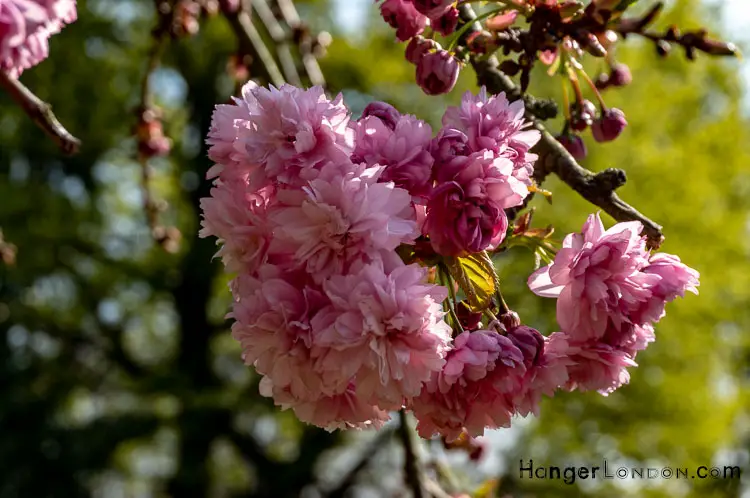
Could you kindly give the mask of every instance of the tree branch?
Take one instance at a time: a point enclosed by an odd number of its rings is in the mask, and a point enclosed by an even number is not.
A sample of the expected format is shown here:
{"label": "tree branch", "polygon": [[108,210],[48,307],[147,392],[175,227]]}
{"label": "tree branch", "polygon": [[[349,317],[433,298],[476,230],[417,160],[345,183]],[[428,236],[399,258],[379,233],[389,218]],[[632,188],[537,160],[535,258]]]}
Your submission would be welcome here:
{"label": "tree branch", "polygon": [[286,82],[273,56],[264,43],[260,34],[253,23],[250,14],[243,8],[236,13],[226,15],[227,19],[240,42],[241,47],[252,56],[257,58],[265,70],[266,74],[262,75],[268,79],[272,84],[278,87]]}
{"label": "tree branch", "polygon": [[51,105],[43,101],[17,79],[10,77],[5,71],[0,71],[0,84],[33,121],[41,129],[57,144],[64,154],[71,155],[77,153],[81,144],[80,140],[73,136],[59,121],[52,111]]}
{"label": "tree branch", "polygon": [[409,425],[406,411],[403,409],[399,411],[400,423],[398,432],[403,444],[405,452],[405,458],[404,467],[406,484],[411,488],[413,494],[413,498],[424,498],[427,496],[425,492],[425,477],[420,466],[419,457],[416,451],[416,445],[417,443],[414,430]]}
{"label": "tree branch", "polygon": [[289,35],[277,19],[266,0],[253,0],[252,5],[258,17],[276,46],[277,55],[286,81],[295,86],[302,87],[302,82],[297,67],[288,42]]}
{"label": "tree branch", "polygon": [[359,460],[350,469],[335,488],[325,494],[325,498],[343,498],[346,492],[355,482],[360,472],[366,468],[379,451],[390,441],[395,429],[396,428],[384,428],[378,432],[377,436],[370,442],[360,456]]}
{"label": "tree branch", "polygon": [[[534,151],[540,156],[535,165],[534,178],[540,185],[549,173],[553,173],[584,198],[604,211],[618,221],[640,221],[643,225],[643,232],[647,237],[648,247],[657,249],[663,241],[662,227],[619,198],[615,190],[626,183],[626,175],[623,170],[611,168],[596,174],[581,166],[577,162],[532,113],[527,110],[525,117],[541,134],[541,138]],[[493,94],[505,92],[508,99],[512,101],[522,98],[520,90],[511,79],[500,70],[498,60],[494,56],[483,60],[476,57],[471,57],[471,63],[477,75],[479,84],[484,86]],[[477,17],[469,5],[463,4],[459,7],[463,22],[472,23]],[[469,32],[481,30],[477,23]]]}
{"label": "tree branch", "polygon": [[296,38],[298,43],[303,65],[312,85],[324,87],[326,82],[313,50],[313,43],[308,28],[302,22],[294,4],[293,0],[276,0],[280,12],[282,17],[288,26],[297,34]]}

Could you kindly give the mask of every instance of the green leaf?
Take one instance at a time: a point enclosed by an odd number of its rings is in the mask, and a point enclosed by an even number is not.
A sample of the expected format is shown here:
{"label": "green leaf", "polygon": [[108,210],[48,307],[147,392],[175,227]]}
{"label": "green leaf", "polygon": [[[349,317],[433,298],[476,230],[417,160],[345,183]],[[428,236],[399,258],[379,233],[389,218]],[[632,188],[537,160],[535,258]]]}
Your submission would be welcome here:
{"label": "green leaf", "polygon": [[485,252],[464,257],[454,258],[446,258],[445,263],[449,272],[466,296],[472,311],[480,311],[490,308],[492,297],[497,292],[497,276],[491,261]]}

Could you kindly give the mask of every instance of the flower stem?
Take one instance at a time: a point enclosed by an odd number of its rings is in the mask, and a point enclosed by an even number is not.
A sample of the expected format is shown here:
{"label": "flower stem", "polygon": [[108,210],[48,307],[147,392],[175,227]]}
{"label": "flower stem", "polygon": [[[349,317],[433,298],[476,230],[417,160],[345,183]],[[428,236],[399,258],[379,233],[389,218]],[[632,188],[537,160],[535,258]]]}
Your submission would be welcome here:
{"label": "flower stem", "polygon": [[453,281],[449,273],[446,268],[441,265],[438,267],[439,277],[440,281],[448,288],[449,293],[448,306],[448,310],[452,320],[460,333],[465,332],[457,316],[455,309],[457,302]]}

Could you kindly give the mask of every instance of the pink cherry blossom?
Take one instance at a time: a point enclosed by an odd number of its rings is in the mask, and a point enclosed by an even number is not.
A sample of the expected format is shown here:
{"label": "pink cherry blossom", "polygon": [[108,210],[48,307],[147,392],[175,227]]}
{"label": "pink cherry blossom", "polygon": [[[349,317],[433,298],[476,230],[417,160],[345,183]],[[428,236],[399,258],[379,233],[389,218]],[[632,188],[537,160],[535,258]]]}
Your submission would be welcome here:
{"label": "pink cherry blossom", "polygon": [[504,209],[520,204],[528,192],[527,187],[513,176],[513,163],[506,158],[496,157],[490,150],[468,156],[459,156],[437,168],[435,174],[438,185],[431,195],[427,205],[427,217],[423,231],[429,236],[434,250],[440,254],[450,256],[460,256],[496,247],[503,241],[508,224]]}
{"label": "pink cherry blossom", "polygon": [[388,412],[377,407],[366,403],[356,394],[356,385],[351,382],[346,390],[338,394],[299,399],[291,395],[287,389],[278,387],[271,382],[269,378],[265,377],[260,382],[260,391],[263,396],[273,397],[275,404],[279,406],[284,410],[291,408],[299,420],[331,431],[338,429],[380,429],[390,418]]}
{"label": "pink cherry blossom", "polygon": [[413,196],[427,197],[432,187],[432,172],[433,158],[427,149],[432,139],[432,131],[428,124],[410,115],[403,115],[398,118],[392,130],[385,121],[374,116],[369,116],[354,123],[356,145],[352,157],[355,162],[363,161],[370,166],[380,165],[385,166],[379,181],[392,181],[396,186],[407,190]]}
{"label": "pink cherry blossom", "polygon": [[428,18],[416,10],[414,6],[410,0],[385,0],[380,7],[381,15],[386,22],[396,30],[396,36],[398,40],[405,41],[422,33],[428,22]]}
{"label": "pink cherry blossom", "polygon": [[410,405],[419,422],[417,428],[422,437],[429,438],[435,434],[442,434],[449,442],[456,439],[465,431],[472,437],[482,435],[487,428],[509,427],[513,409],[509,396],[508,388],[519,381],[525,373],[522,353],[508,338],[488,329],[472,332],[464,332],[454,339],[454,348],[447,354],[445,366],[426,383],[419,397],[413,399]]}
{"label": "pink cherry blossom", "polygon": [[208,157],[217,164],[207,172],[207,178],[214,178],[223,172],[225,167],[230,169],[230,174],[241,175],[252,168],[246,153],[238,142],[239,128],[249,128],[248,118],[250,114],[245,100],[234,98],[234,104],[228,105],[217,105],[212,116],[211,126],[206,141],[209,146]]}
{"label": "pink cherry blossom", "polygon": [[510,399],[516,413],[522,416],[532,413],[538,416],[539,412],[539,405],[542,395],[553,396],[555,390],[566,385],[568,378],[567,368],[571,363],[567,357],[549,346],[549,340],[543,336],[536,330],[530,327],[522,325],[508,331],[507,336],[516,347],[523,353],[525,372],[517,388],[510,393]]}
{"label": "pink cherry blossom", "polygon": [[630,375],[626,368],[637,366],[632,356],[627,352],[604,343],[595,341],[583,342],[573,342],[565,337],[560,337],[560,331],[550,335],[551,350],[568,358],[572,365],[568,366],[568,381],[565,388],[569,390],[589,391],[595,390],[604,395],[609,394],[624,384],[629,383]]}
{"label": "pink cherry blossom", "polygon": [[527,185],[531,185],[531,177],[533,173],[533,164],[537,156],[528,151],[540,140],[540,134],[537,130],[529,129],[530,123],[524,120],[524,103],[520,99],[510,103],[504,93],[488,96],[486,88],[482,87],[476,96],[469,92],[464,93],[460,106],[448,108],[443,117],[443,127],[460,130],[467,135],[469,147],[472,152],[488,150],[513,160],[515,177]]}
{"label": "pink cherry blossom", "polygon": [[335,100],[329,100],[320,86],[304,90],[285,84],[278,89],[272,86],[265,88],[248,82],[243,89],[242,94],[244,102],[248,109],[247,126],[238,127],[238,141],[252,164],[262,165],[266,176],[277,183],[300,186],[317,177],[320,168],[329,163],[341,163],[347,160],[352,148],[351,133],[348,127],[349,113],[340,94]]}
{"label": "pink cherry blossom", "polygon": [[5,72],[13,78],[18,78],[24,70],[33,67],[48,57],[49,53],[49,38],[61,31],[62,27],[73,22],[77,19],[76,0],[1,0],[0,5],[0,70]]}
{"label": "pink cherry blossom", "polygon": [[218,183],[211,191],[211,197],[201,199],[200,205],[203,212],[202,228],[199,233],[200,237],[216,236],[222,245],[216,255],[221,258],[228,272],[253,272],[264,262],[270,241],[271,232],[266,219],[267,206],[273,201],[274,192],[271,186],[254,192],[242,178],[237,178]]}
{"label": "pink cherry blossom", "polygon": [[657,253],[649,258],[649,264],[642,270],[646,273],[659,275],[662,278],[652,291],[665,300],[670,301],[674,300],[677,296],[684,297],[686,291],[689,291],[697,295],[700,275],[697,271],[683,264],[678,256],[664,253]]}
{"label": "pink cherry blossom", "polygon": [[[319,282],[331,275],[346,273],[354,263],[364,258],[368,261],[381,259],[383,252],[391,252],[402,243],[409,243],[418,235],[414,210],[411,206],[411,197],[407,191],[396,187],[391,183],[377,183],[382,168],[368,168],[359,174],[354,173],[311,181],[292,204],[278,207],[269,215],[273,226],[273,238],[270,251],[293,254],[296,261]],[[324,167],[322,175],[327,175]]]}
{"label": "pink cherry blossom", "polygon": [[529,279],[529,286],[535,294],[546,297],[557,297],[557,319],[562,329],[578,342],[601,338],[611,323],[619,331],[624,323],[637,324],[660,318],[663,313],[663,300],[655,297],[652,289],[661,280],[658,276],[641,272],[649,262],[644,238],[640,236],[641,224],[637,222],[619,223],[605,231],[598,213],[589,217],[581,233],[567,235],[553,263],[536,271]]}
{"label": "pink cherry blossom", "polygon": [[445,288],[423,283],[427,271],[417,265],[399,266],[387,272],[381,264],[364,265],[357,273],[333,276],[322,285],[332,304],[317,314],[312,321],[315,344],[328,350],[319,359],[319,367],[335,375],[356,377],[358,395],[368,402],[385,409],[399,409],[406,399],[419,395],[424,382],[441,369],[451,340],[451,329],[443,320],[444,313],[440,304],[448,296]]}

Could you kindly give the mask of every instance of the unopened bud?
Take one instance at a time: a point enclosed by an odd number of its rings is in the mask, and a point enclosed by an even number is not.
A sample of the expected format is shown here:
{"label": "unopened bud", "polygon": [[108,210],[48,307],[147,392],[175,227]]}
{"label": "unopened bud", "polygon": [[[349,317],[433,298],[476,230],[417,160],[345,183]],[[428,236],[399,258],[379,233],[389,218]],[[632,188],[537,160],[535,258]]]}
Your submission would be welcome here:
{"label": "unopened bud", "polygon": [[453,89],[457,81],[460,69],[458,60],[449,52],[445,50],[439,50],[436,52],[432,52],[422,57],[417,65],[416,78],[417,83],[427,95],[436,95],[448,93]]}
{"label": "unopened bud", "polygon": [[615,108],[611,108],[603,112],[601,117],[594,122],[591,126],[593,138],[598,142],[606,142],[614,140],[623,132],[627,125],[625,114],[619,109]]}
{"label": "unopened bud", "polygon": [[571,155],[575,160],[583,160],[587,155],[587,150],[585,144],[580,136],[569,134],[567,135],[563,135],[556,137],[556,138]]}
{"label": "unopened bud", "polygon": [[613,86],[620,87],[629,85],[632,81],[632,74],[629,68],[626,64],[618,63],[612,67],[611,72],[609,76],[608,83]]}
{"label": "unopened bud", "polygon": [[406,60],[413,64],[417,65],[428,52],[442,49],[439,43],[431,39],[427,39],[419,35],[412,38],[406,48],[405,55]]}
{"label": "unopened bud", "polygon": [[511,310],[500,316],[500,320],[504,327],[509,331],[516,328],[520,326],[521,323],[519,315],[514,311]]}

